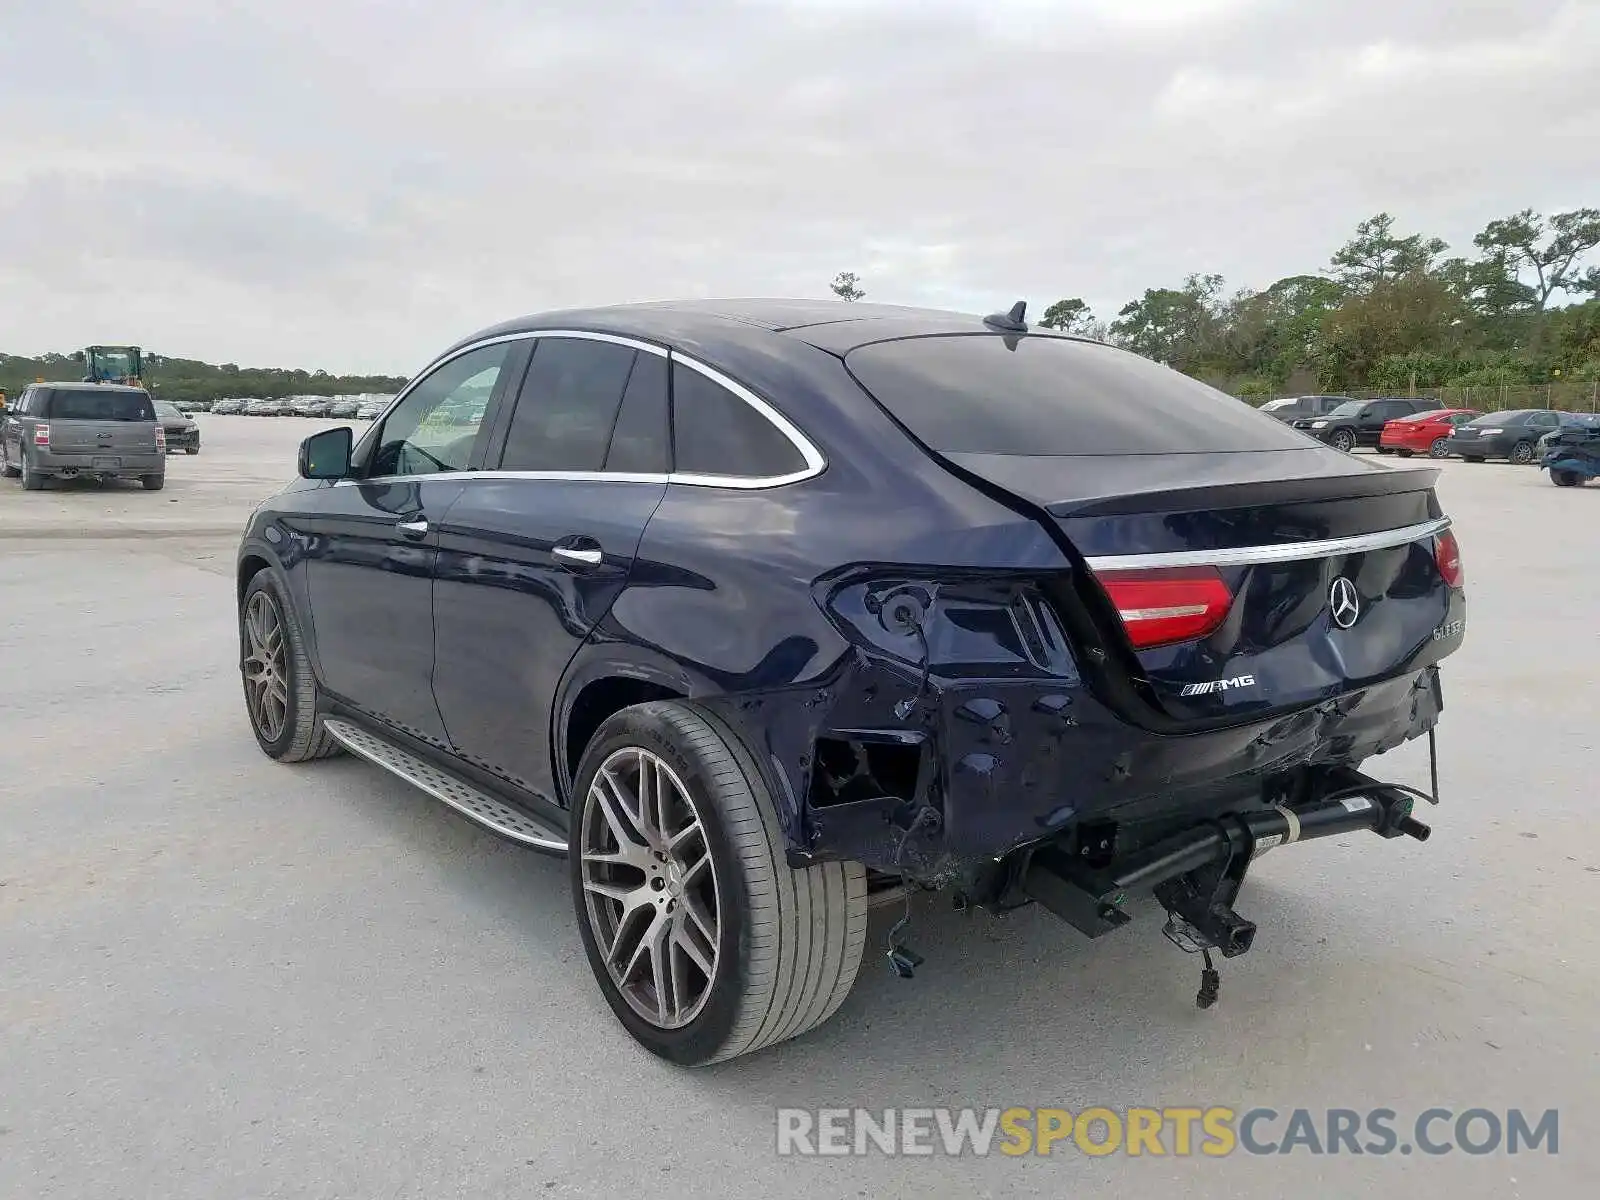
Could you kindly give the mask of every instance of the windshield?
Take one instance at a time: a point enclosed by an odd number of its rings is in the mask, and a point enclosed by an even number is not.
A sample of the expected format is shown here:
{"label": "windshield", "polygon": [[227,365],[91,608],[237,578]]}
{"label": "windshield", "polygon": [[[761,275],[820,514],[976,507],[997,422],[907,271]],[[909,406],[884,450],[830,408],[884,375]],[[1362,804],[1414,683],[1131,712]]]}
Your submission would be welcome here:
{"label": "windshield", "polygon": [[154,406],[157,413],[160,417],[171,419],[184,419],[184,414],[169,402],[161,401],[155,401]]}
{"label": "windshield", "polygon": [[923,443],[938,452],[1049,456],[1138,455],[1301,449],[1302,436],[1233,397],[1147,359],[1096,343],[1044,336],[1004,337],[996,335],[965,334],[915,337],[864,345],[848,353],[845,366],[876,401]]}
{"label": "windshield", "polygon": [[47,416],[54,420],[126,421],[153,421],[155,414],[150,397],[145,392],[74,390],[57,389],[53,393]]}
{"label": "windshield", "polygon": [[1295,398],[1284,398],[1270,401],[1261,406],[1261,411],[1267,412],[1276,411],[1291,406],[1295,404]]}
{"label": "windshield", "polygon": [[1327,414],[1331,418],[1337,418],[1357,415],[1366,404],[1362,401],[1348,401],[1337,406]]}

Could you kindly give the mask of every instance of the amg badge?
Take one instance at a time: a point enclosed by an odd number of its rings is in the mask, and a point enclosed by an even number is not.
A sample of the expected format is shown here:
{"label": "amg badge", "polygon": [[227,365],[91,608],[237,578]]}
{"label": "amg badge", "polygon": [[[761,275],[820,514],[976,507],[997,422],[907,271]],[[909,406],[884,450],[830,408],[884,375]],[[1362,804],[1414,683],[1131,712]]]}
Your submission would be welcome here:
{"label": "amg badge", "polygon": [[1236,689],[1253,687],[1257,684],[1253,675],[1246,674],[1235,677],[1185,685],[1182,689],[1180,695],[1185,697],[1218,693]]}

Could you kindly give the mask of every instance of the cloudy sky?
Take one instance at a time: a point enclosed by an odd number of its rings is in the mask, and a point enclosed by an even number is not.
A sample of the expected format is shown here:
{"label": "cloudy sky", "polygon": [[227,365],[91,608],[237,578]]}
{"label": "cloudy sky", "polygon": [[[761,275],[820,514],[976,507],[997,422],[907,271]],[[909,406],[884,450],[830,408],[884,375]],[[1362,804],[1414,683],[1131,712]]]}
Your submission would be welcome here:
{"label": "cloudy sky", "polygon": [[1321,265],[1360,219],[1379,209],[1461,246],[1492,216],[1600,203],[1600,0],[449,0],[0,0],[0,350],[24,354],[118,340],[209,361],[409,372],[456,336],[510,315],[553,307],[685,295],[822,295],[838,270],[858,271],[871,299],[980,309],[1082,294],[1102,316],[1143,290],[1203,269],[1251,287]]}

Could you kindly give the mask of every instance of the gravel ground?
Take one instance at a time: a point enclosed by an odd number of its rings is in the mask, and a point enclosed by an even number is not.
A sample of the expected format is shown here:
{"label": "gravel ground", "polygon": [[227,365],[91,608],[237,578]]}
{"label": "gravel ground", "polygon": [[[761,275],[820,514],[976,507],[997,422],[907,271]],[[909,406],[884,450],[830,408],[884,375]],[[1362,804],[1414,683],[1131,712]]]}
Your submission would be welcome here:
{"label": "gravel ground", "polygon": [[[71,490],[39,499],[0,484],[0,1123],[0,1197],[99,1198],[572,1196],[1150,1196],[1170,1187],[1198,1197],[1400,1195],[1502,1198],[1593,1195],[1600,1096],[1600,838],[1593,812],[1600,486],[1558,491],[1536,469],[1448,464],[1440,492],[1458,522],[1471,595],[1467,646],[1447,664],[1441,806],[1430,843],[1340,837],[1263,858],[1239,904],[1261,927],[1253,953],[1224,965],[1220,1006],[1195,1011],[1196,963],[1164,943],[1152,902],[1120,934],[1091,944],[1042,912],[963,918],[932,902],[919,905],[911,940],[929,961],[914,982],[895,981],[881,963],[881,919],[858,987],[836,1020],[803,1040],[705,1072],[681,1073],[639,1052],[614,1023],[586,972],[561,865],[493,839],[379,770],[350,759],[284,768],[259,754],[239,695],[230,570],[238,522],[292,467],[293,445],[321,421],[202,417],[206,452],[173,460],[168,492]],[[1560,1154],[1200,1159],[1103,1157],[783,1159],[775,1155],[775,1106],[949,1105],[1388,1107],[1407,1121],[1428,1107],[1560,1110]],[[1371,764],[1391,778],[1425,785],[1426,757],[1413,745]]]}

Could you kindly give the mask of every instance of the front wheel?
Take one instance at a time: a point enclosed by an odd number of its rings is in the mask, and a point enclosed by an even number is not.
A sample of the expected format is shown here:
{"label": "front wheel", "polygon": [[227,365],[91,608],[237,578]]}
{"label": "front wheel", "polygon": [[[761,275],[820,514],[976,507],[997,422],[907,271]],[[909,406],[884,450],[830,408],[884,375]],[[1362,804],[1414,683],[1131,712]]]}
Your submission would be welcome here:
{"label": "front wheel", "polygon": [[1330,437],[1329,444],[1337,450],[1348,453],[1353,450],[1355,443],[1354,435],[1346,430],[1338,430]]}
{"label": "front wheel", "polygon": [[1448,457],[1447,438],[1441,437],[1434,440],[1429,447],[1429,457],[1437,459],[1442,459]]}
{"label": "front wheel", "polygon": [[582,941],[597,982],[614,1014],[643,1047],[679,1065],[700,1066],[742,1055],[802,1034],[833,1016],[853,985],[863,955],[867,916],[865,872],[859,863],[827,863],[796,870],[785,861],[784,835],[770,791],[753,755],[735,732],[712,713],[685,702],[653,702],[625,709],[605,722],[586,749],[575,780],[570,879]]}
{"label": "front wheel", "polygon": [[1578,486],[1582,481],[1580,475],[1576,472],[1552,468],[1550,472],[1551,481],[1557,486],[1564,487]]}
{"label": "front wheel", "polygon": [[259,571],[248,584],[240,610],[241,669],[247,712],[257,741],[265,754],[281,762],[296,762],[338,754],[340,747],[326,732],[317,709],[318,694],[299,622],[279,583],[268,569]]}
{"label": "front wheel", "polygon": [[1526,465],[1532,462],[1535,456],[1533,443],[1524,441],[1516,444],[1510,452],[1509,459],[1511,463],[1519,465]]}

